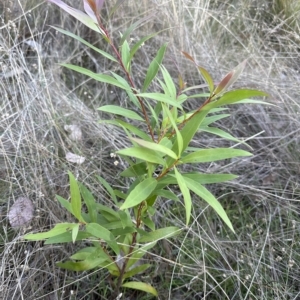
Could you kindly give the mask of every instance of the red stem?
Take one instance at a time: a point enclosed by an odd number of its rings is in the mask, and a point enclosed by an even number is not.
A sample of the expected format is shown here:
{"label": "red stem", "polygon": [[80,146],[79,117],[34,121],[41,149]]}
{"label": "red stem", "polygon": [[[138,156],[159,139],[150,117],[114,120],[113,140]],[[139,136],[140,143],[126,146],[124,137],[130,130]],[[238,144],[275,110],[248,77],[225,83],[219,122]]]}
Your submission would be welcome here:
{"label": "red stem", "polygon": [[[131,86],[132,90],[132,92],[136,95],[137,93],[134,82],[129,73],[126,69],[122,61],[121,55],[113,43],[108,32],[104,26],[102,24],[99,13],[96,13],[96,16],[99,28],[103,31],[105,35],[117,58],[121,67],[125,73],[128,80]],[[141,98],[142,97],[136,96],[141,106],[142,111],[150,134],[153,141],[155,141],[154,134],[152,130],[145,106]]]}

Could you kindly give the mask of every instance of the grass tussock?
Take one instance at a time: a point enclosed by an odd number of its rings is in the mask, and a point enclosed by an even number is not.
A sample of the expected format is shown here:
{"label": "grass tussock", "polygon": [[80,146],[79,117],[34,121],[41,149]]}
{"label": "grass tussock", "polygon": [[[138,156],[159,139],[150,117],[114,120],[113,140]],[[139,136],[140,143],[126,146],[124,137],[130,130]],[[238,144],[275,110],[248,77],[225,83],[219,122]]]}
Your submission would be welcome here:
{"label": "grass tussock", "polygon": [[[241,105],[231,109],[231,118],[219,123],[220,128],[225,129],[240,138],[248,139],[254,155],[250,158],[236,161],[227,161],[203,167],[203,172],[231,172],[240,175],[235,181],[210,187],[228,213],[236,231],[235,235],[228,231],[210,208],[199,199],[194,199],[193,222],[185,234],[160,244],[146,258],[153,262],[153,268],[144,276],[160,291],[160,299],[295,299],[299,296],[299,204],[300,195],[299,180],[300,166],[299,143],[300,127],[299,116],[300,110],[299,87],[300,74],[299,45],[299,19],[300,9],[298,1],[275,0],[271,1],[206,1],[202,0],[162,1],[141,1],[139,7],[132,1],[125,1],[110,20],[106,9],[103,16],[116,39],[125,28],[139,19],[150,16],[133,34],[133,39],[164,29],[162,33],[142,48],[134,64],[137,84],[142,77],[158,46],[166,40],[170,44],[165,65],[177,76],[178,66],[188,84],[202,83],[202,79],[181,56],[179,50],[187,51],[212,74],[216,82],[235,65],[248,58],[247,67],[237,85],[259,88],[271,94],[268,100],[275,106],[259,106]],[[79,274],[58,269],[54,264],[74,252],[75,245],[42,247],[42,243],[23,242],[22,237],[25,230],[43,230],[69,218],[54,198],[56,193],[68,198],[67,170],[71,170],[83,182],[88,185],[100,202],[108,204],[110,200],[93,175],[99,174],[119,187],[118,173],[124,168],[122,161],[116,167],[110,153],[127,145],[128,141],[122,130],[100,124],[96,121],[106,116],[97,113],[96,108],[107,103],[120,103],[125,107],[129,105],[125,96],[116,89],[93,82],[82,76],[62,69],[57,63],[74,63],[96,71],[108,71],[112,66],[98,58],[96,54],[73,40],[57,33],[50,25],[61,27],[83,37],[99,47],[106,47],[98,37],[53,6],[33,1],[19,1],[18,5],[0,4],[0,74],[0,204],[1,214],[0,245],[0,290],[3,299],[108,299],[111,292],[108,274],[101,270]],[[11,230],[6,214],[15,199],[22,195],[30,197],[36,209],[36,216],[28,229]],[[161,205],[157,223],[184,226],[184,217],[181,204],[168,201]],[[80,126],[83,138],[74,142],[63,127],[72,124]],[[223,144],[221,140],[200,134],[195,142],[203,146]],[[81,166],[68,162],[65,156],[68,151],[87,158]],[[151,299],[142,294],[126,294],[123,299]]]}

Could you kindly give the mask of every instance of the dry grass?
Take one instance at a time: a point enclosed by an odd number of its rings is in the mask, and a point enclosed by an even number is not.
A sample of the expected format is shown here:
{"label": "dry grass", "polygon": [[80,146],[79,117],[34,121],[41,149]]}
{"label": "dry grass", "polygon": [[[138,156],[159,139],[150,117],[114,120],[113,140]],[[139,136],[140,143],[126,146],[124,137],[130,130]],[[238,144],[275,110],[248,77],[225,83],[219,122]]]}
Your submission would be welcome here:
{"label": "dry grass", "polygon": [[[262,7],[261,1],[207,1],[201,0],[161,1],[141,1],[138,9],[134,1],[127,1],[107,24],[116,36],[133,21],[154,13],[150,20],[134,33],[133,38],[167,28],[161,35],[143,47],[134,65],[138,81],[159,45],[167,40],[170,44],[165,63],[176,76],[178,64],[189,84],[201,83],[201,78],[180,55],[179,50],[187,51],[212,73],[217,81],[236,64],[248,57],[248,67],[237,85],[263,89],[272,95],[268,100],[276,107],[242,105],[232,108],[232,117],[218,125],[238,137],[247,138],[262,133],[249,141],[254,153],[252,158],[211,165],[202,171],[232,172],[241,175],[235,182],[210,187],[226,209],[236,229],[236,236],[229,232],[211,209],[198,199],[194,201],[194,220],[186,234],[149,253],[149,257],[155,264],[147,280],[158,288],[162,299],[297,299],[299,295],[299,211],[298,202],[300,198],[299,177],[300,170],[299,137],[300,126],[299,71],[299,1],[265,1]],[[67,197],[68,187],[66,171],[71,170],[85,183],[104,204],[109,200],[94,178],[97,173],[120,186],[118,175],[123,167],[122,163],[115,167],[109,153],[127,145],[127,139],[120,130],[98,124],[99,115],[95,109],[105,103],[121,103],[128,106],[125,96],[117,91],[60,68],[56,62],[70,62],[100,71],[107,71],[112,67],[81,45],[55,32],[49,25],[57,25],[80,35],[102,47],[106,47],[93,34],[52,6],[46,4],[19,0],[14,9],[8,4],[0,4],[4,17],[0,25],[0,98],[0,198],[2,226],[0,230],[1,275],[0,298],[7,299],[108,299],[110,292],[105,270],[79,274],[58,269],[54,263],[65,258],[74,251],[74,246],[54,246],[42,247],[42,243],[29,243],[22,240],[23,230],[15,231],[11,229],[6,217],[6,212],[17,197],[25,195],[32,199],[37,210],[30,230],[42,230],[68,218],[55,199],[55,193]],[[168,202],[160,207],[157,223],[184,226],[182,206]],[[79,124],[83,131],[83,139],[79,142],[72,141],[64,130],[66,124]],[[69,151],[84,156],[87,162],[79,166],[67,162],[64,154]],[[195,143],[199,145],[224,145],[221,140],[201,135]],[[25,42],[34,40],[42,49],[33,49]],[[151,299],[132,294],[132,299]]]}

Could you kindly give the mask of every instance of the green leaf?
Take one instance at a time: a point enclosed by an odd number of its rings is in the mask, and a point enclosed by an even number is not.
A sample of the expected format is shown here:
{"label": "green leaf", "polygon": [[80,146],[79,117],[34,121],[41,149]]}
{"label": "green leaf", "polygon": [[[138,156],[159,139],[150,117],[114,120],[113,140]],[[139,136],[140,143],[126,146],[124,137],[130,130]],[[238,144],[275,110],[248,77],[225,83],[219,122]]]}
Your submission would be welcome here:
{"label": "green leaf", "polygon": [[122,236],[127,235],[125,234],[130,234],[137,231],[135,229],[134,227],[124,227],[126,228],[122,228],[112,229],[111,232],[115,237]]}
{"label": "green leaf", "polygon": [[88,188],[83,185],[84,184],[79,183],[79,188],[83,199],[87,207],[89,217],[90,217],[91,222],[96,222],[97,220],[96,202],[92,194]]}
{"label": "green leaf", "polygon": [[114,114],[123,116],[128,118],[137,120],[142,121],[144,121],[143,118],[142,118],[135,112],[121,107],[113,105],[106,105],[99,108],[98,109],[98,110]]}
{"label": "green leaf", "polygon": [[116,205],[118,206],[118,202],[114,191],[112,187],[109,184],[104,178],[100,176],[96,176],[96,177],[105,188],[107,192],[108,192],[115,204]]}
{"label": "green leaf", "polygon": [[[200,126],[200,130],[206,132],[216,135],[225,139],[233,141],[247,145],[245,142],[241,141],[238,139],[234,137],[230,134],[226,132],[225,131],[218,128],[212,127],[204,127]],[[248,147],[250,147],[249,145]]]}
{"label": "green leaf", "polygon": [[215,101],[208,104],[207,107],[213,108],[225,105],[233,104],[250,97],[262,97],[267,96],[269,95],[264,92],[256,90],[244,89],[240,89],[238,90],[234,90],[223,94],[220,98]]}
{"label": "green leaf", "polygon": [[150,242],[152,243],[148,243],[140,247],[136,246],[133,252],[132,251],[132,255],[129,260],[127,265],[126,266],[126,272],[127,272],[131,270],[133,265],[139,261],[148,251],[147,251],[155,246],[157,242]]}
{"label": "green leaf", "polygon": [[74,244],[76,240],[78,235],[79,229],[80,224],[75,224],[77,225],[73,227],[72,230],[72,241]]}
{"label": "green leaf", "polygon": [[131,140],[135,142],[139,145],[146,148],[151,149],[155,151],[157,151],[169,156],[175,159],[178,159],[177,155],[171,150],[163,145],[152,142],[145,141],[137,138],[131,138]]}
{"label": "green leaf", "polygon": [[177,97],[176,87],[171,76],[167,70],[162,64],[160,67],[160,68],[163,75],[164,81],[165,81],[168,92],[168,94],[172,97],[176,99]]}
{"label": "green leaf", "polygon": [[101,214],[108,222],[112,222],[119,221],[120,219],[118,212],[115,211],[111,208],[107,206],[97,203],[96,206],[96,208]]}
{"label": "green leaf", "polygon": [[230,114],[217,114],[219,115],[215,115],[207,117],[204,119],[200,127],[200,128],[205,127],[206,127],[212,123],[230,116]]}
{"label": "green leaf", "polygon": [[115,73],[112,73],[112,74],[117,80],[122,85],[126,88],[126,92],[129,98],[134,105],[139,109],[141,109],[141,106],[132,88],[126,80],[122,77]]}
{"label": "green leaf", "polygon": [[[195,115],[185,124],[183,128],[180,132],[181,134],[182,140],[181,142],[178,138],[176,139],[172,148],[173,152],[178,153],[179,153],[180,146],[181,148],[182,146],[181,152],[182,153],[188,146],[190,142],[194,136],[203,120],[207,114],[208,114],[209,110],[207,110],[205,106],[202,110]],[[173,161],[169,158],[166,162],[168,166],[172,165]],[[182,141],[182,145],[181,144]]]}
{"label": "green leaf", "polygon": [[91,71],[88,69],[70,64],[59,64],[62,66],[80,73],[88,76],[100,82],[106,83],[120,88],[124,90],[127,90],[128,88],[122,84],[117,80],[111,76],[109,75],[99,73],[95,73]]}
{"label": "green leaf", "polygon": [[154,191],[153,194],[164,198],[173,200],[174,201],[179,201],[179,198],[172,192],[168,190],[159,189],[159,190]]}
{"label": "green leaf", "polygon": [[141,282],[132,281],[123,284],[122,287],[134,289],[143,291],[147,293],[149,293],[157,297],[158,295],[158,294],[155,288],[148,284]]}
{"label": "green leaf", "polygon": [[120,150],[116,152],[117,154],[122,155],[138,158],[148,162],[153,163],[164,165],[165,165],[165,160],[155,151],[146,148],[138,147],[131,147],[133,148],[128,148]]}
{"label": "green leaf", "polygon": [[69,176],[70,186],[70,190],[71,200],[70,202],[72,210],[73,215],[81,222],[85,222],[84,221],[81,215],[81,196],[80,192],[79,187],[76,180],[74,176],[71,172],[68,172]]}
{"label": "green leaf", "polygon": [[169,109],[164,106],[163,105],[163,109],[164,111],[167,115],[173,127],[176,132],[176,147],[178,155],[178,157],[180,157],[182,153],[183,149],[183,138],[172,115]]}
{"label": "green leaf", "polygon": [[113,238],[109,230],[106,228],[102,226],[97,223],[90,223],[86,225],[86,231],[93,235],[94,236],[105,241],[111,241]]}
{"label": "green leaf", "polygon": [[[240,101],[239,100],[238,104],[261,104],[274,106],[278,107],[280,106],[277,106],[271,103],[263,101],[250,99],[244,99]],[[267,94],[266,96],[268,96]]]}
{"label": "green leaf", "polygon": [[212,94],[214,88],[214,84],[212,79],[210,75],[207,70],[197,64],[195,60],[191,55],[184,51],[181,51],[184,56],[195,64],[200,72],[202,76],[208,85],[209,87],[210,93]]}
{"label": "green leaf", "polygon": [[90,259],[87,259],[83,261],[76,262],[70,261],[56,263],[57,266],[61,268],[73,271],[84,271],[92,269],[98,266],[104,261],[106,261],[106,259],[102,258],[94,258]]}
{"label": "green leaf", "polygon": [[136,267],[125,273],[123,278],[125,279],[130,278],[137,274],[142,273],[148,269],[150,266],[151,268],[151,264],[143,264],[141,265],[140,265]]}
{"label": "green leaf", "polygon": [[141,162],[136,164],[135,164],[131,166],[122,172],[121,171],[120,176],[127,177],[138,177],[147,174],[147,165],[145,162]]}
{"label": "green leaf", "polygon": [[130,193],[123,204],[119,209],[123,210],[127,208],[133,207],[139,204],[148,198],[155,188],[157,184],[157,181],[153,178],[148,178],[138,184]]}
{"label": "green leaf", "polygon": [[238,177],[238,176],[231,174],[204,174],[196,172],[190,172],[192,173],[187,173],[181,174],[185,177],[183,178],[189,178],[199,183],[200,184],[207,184],[218,183],[227,181],[232,180]]}
{"label": "green leaf", "polygon": [[159,50],[155,58],[151,62],[147,71],[144,83],[143,82],[142,92],[145,92],[151,83],[152,81],[156,76],[163,59],[164,55],[166,50],[167,44],[164,44]]}
{"label": "green leaf", "polygon": [[130,50],[129,45],[126,38],[121,46],[121,54],[122,62],[124,66],[126,71],[129,72],[130,72]]}
{"label": "green leaf", "polygon": [[100,248],[101,247],[97,247],[89,246],[91,247],[86,247],[82,249],[81,249],[71,256],[70,258],[74,260],[84,260],[90,257],[92,255],[90,254],[95,254]]}
{"label": "green leaf", "polygon": [[129,213],[125,211],[119,210],[118,213],[121,220],[121,221],[123,228],[128,227],[132,227],[133,225],[131,218]]}
{"label": "green leaf", "polygon": [[115,240],[111,232],[106,228],[96,223],[90,223],[86,225],[86,231],[90,233],[94,236],[98,238],[103,239],[112,249],[117,255],[120,253],[120,249]]}
{"label": "green leaf", "polygon": [[53,237],[61,234],[67,232],[65,231],[70,231],[79,224],[75,223],[59,223],[61,224],[56,224],[55,227],[50,230],[46,232],[30,234],[25,235],[23,239],[36,241],[45,239]]}
{"label": "green leaf", "polygon": [[72,206],[71,208],[71,203],[67,200],[58,195],[56,195],[57,200],[58,200],[63,207],[73,215]]}
{"label": "green leaf", "polygon": [[[72,242],[72,233],[73,232],[69,231],[47,239],[44,243],[44,245],[55,244],[63,243],[67,243]],[[91,236],[92,235],[84,231],[79,231],[77,237],[76,236],[76,241],[79,241],[90,238]]]}
{"label": "green leaf", "polygon": [[215,197],[203,186],[194,180],[190,178],[184,176],[184,179],[189,189],[192,191],[208,203],[217,213],[220,217],[230,229],[234,232],[234,230],[232,224],[227,215],[225,211],[221,205]]}
{"label": "green leaf", "polygon": [[140,238],[139,241],[141,243],[156,242],[159,240],[172,237],[173,236],[178,235],[181,231],[181,229],[177,227],[173,226],[169,227],[167,227],[158,229],[154,231],[148,233]]}
{"label": "green leaf", "polygon": [[99,123],[101,123],[112,124],[123,128],[123,127],[125,128],[132,133],[137,136],[145,140],[151,141],[151,138],[144,132],[135,126],[132,125],[124,121],[117,119],[113,120],[100,120]]}
{"label": "green leaf", "polygon": [[138,42],[133,45],[130,51],[130,54],[129,61],[131,61],[137,51],[144,43],[146,41],[157,35],[159,33],[154,33],[149,35],[145,37],[144,37],[138,41]]}
{"label": "green leaf", "polygon": [[165,94],[161,93],[140,93],[136,95],[143,98],[147,98],[158,101],[164,103],[169,104],[175,107],[182,109],[182,107],[177,101],[177,99]]}
{"label": "green leaf", "polygon": [[188,96],[184,94],[180,94],[177,98],[177,102],[180,104],[184,103],[188,98]]}
{"label": "green leaf", "polygon": [[252,154],[246,151],[238,149],[228,148],[215,148],[211,149],[202,149],[182,157],[180,163],[198,163],[211,162],[241,156],[251,156]]}
{"label": "green leaf", "polygon": [[91,247],[86,247],[82,249],[81,249],[70,257],[71,259],[76,260],[87,260],[97,259],[99,258],[104,260],[99,264],[103,265],[102,264],[106,265],[113,264],[113,261],[111,257],[103,250],[101,246],[96,246],[98,247],[89,246]]}
{"label": "green leaf", "polygon": [[178,171],[176,167],[174,167],[175,176],[180,189],[183,195],[184,200],[186,215],[186,225],[188,225],[190,220],[192,206],[192,202],[189,189],[188,188],[183,177]]}
{"label": "green leaf", "polygon": [[212,94],[214,90],[214,83],[212,78],[208,72],[207,70],[202,67],[198,65],[197,67],[201,74],[204,79],[208,85],[210,93]]}
{"label": "green leaf", "polygon": [[60,32],[77,40],[95,51],[102,55],[102,56],[107,58],[111,60],[111,61],[118,62],[113,56],[106,52],[94,46],[86,41],[80,37],[70,32],[54,26],[51,26],[51,27]]}

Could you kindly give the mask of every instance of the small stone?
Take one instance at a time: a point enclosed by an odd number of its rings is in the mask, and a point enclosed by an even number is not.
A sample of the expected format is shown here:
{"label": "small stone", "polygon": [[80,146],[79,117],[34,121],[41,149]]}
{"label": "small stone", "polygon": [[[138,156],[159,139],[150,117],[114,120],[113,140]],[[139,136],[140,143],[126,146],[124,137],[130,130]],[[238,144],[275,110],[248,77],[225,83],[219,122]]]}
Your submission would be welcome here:
{"label": "small stone", "polygon": [[32,202],[29,198],[25,197],[19,197],[11,207],[8,213],[8,218],[10,223],[13,228],[21,227],[26,225],[32,220],[34,212],[34,207]]}

